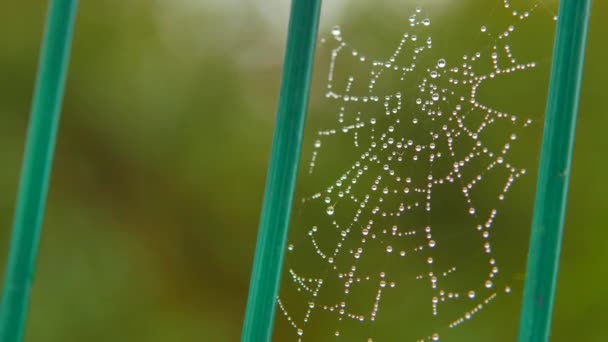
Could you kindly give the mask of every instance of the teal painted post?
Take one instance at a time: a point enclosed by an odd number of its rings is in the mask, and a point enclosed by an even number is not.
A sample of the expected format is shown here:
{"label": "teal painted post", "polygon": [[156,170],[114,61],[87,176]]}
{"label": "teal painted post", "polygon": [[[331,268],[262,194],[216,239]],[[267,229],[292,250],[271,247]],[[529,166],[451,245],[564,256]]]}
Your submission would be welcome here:
{"label": "teal painted post", "polygon": [[242,336],[242,342],[266,342],[271,341],[276,309],[276,299],[278,292],[294,195],[308,101],[321,4],[321,0],[293,0],[292,3],[282,82],[272,149],[264,200],[259,229],[246,313]]}
{"label": "teal painted post", "polygon": [[52,0],[49,7],[45,35],[43,42],[27,138],[26,147],[14,221],[13,230],[0,310],[0,342],[19,342],[23,340],[39,242],[47,195],[62,102],[77,8],[78,0]]}
{"label": "teal painted post", "polygon": [[527,272],[520,325],[519,342],[536,342],[549,341],[554,300],[566,209],[571,164],[583,71],[587,34],[592,0],[561,0],[560,4],[551,78],[545,123],[531,239],[528,258]]}

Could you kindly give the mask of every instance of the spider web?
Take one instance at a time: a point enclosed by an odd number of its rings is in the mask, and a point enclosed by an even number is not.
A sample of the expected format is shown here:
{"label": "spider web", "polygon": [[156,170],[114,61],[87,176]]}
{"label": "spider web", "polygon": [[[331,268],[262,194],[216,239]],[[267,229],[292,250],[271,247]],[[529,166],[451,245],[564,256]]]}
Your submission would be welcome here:
{"label": "spider web", "polygon": [[[538,63],[517,59],[510,42],[519,24],[546,7],[537,1],[526,11],[516,11],[508,0],[500,0],[500,7],[512,17],[513,23],[496,31],[481,25],[478,33],[488,41],[485,48],[457,59],[433,58],[433,38],[427,32],[432,22],[419,7],[408,19],[408,26],[388,58],[378,59],[347,43],[339,26],[332,28],[330,38],[321,42],[332,46],[325,96],[336,108],[337,120],[327,128],[318,130],[307,171],[314,176],[322,153],[343,154],[351,161],[336,175],[317,175],[328,182],[322,189],[302,198],[300,214],[314,217],[316,224],[305,227],[305,238],[289,243],[281,295],[277,299],[279,314],[288,322],[295,341],[341,338],[347,340],[376,341],[380,319],[391,319],[381,315],[383,308],[390,307],[391,312],[399,312],[399,305],[420,307],[413,312],[428,312],[435,319],[430,330],[423,323],[416,341],[436,341],[445,333],[476,317],[498,297],[512,293],[511,284],[501,274],[501,259],[494,254],[494,227],[502,205],[517,180],[526,174],[526,169],[510,161],[510,151],[518,141],[520,132],[532,123],[531,119],[501,110],[481,100],[478,94],[486,84],[517,74],[534,72]],[[320,337],[307,338],[309,325],[315,321],[336,321],[334,328]],[[296,267],[290,263],[290,255],[301,250],[307,262]],[[354,73],[339,78],[337,70],[341,63],[347,66],[340,70],[363,69],[362,75]],[[441,201],[446,191],[458,191],[459,201]],[[300,295],[296,298],[285,298],[285,286],[292,286]],[[480,276],[470,280],[461,270],[472,267]],[[450,243],[464,238],[471,241],[459,248]],[[453,226],[452,216],[466,225]],[[390,91],[398,83],[400,91]]]}

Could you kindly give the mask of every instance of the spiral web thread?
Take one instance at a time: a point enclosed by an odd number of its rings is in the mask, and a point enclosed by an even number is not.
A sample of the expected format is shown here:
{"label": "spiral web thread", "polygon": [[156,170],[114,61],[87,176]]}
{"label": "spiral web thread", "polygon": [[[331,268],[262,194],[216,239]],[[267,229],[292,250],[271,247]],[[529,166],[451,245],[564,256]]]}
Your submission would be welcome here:
{"label": "spiral web thread", "polygon": [[[288,244],[288,254],[298,248],[312,248],[319,261],[325,264],[326,271],[320,275],[304,274],[288,265],[285,275],[307,299],[303,318],[295,319],[280,295],[277,299],[279,310],[293,329],[295,341],[305,340],[307,325],[317,311],[332,312],[338,322],[345,320],[374,324],[381,310],[383,295],[388,291],[396,291],[401,285],[389,272],[361,273],[358,266],[368,248],[379,248],[391,258],[411,258],[415,256],[428,265],[428,272],[410,275],[417,281],[427,283],[433,294],[428,300],[433,317],[438,315],[442,305],[457,301],[470,303],[465,311],[453,317],[446,328],[453,329],[473,318],[497,297],[511,293],[511,287],[502,280],[498,286],[500,263],[493,254],[492,228],[499,211],[497,207],[480,212],[472,195],[486,175],[501,168],[506,175],[502,186],[494,195],[499,203],[503,201],[516,180],[526,174],[526,170],[509,162],[509,152],[518,139],[517,132],[531,124],[532,120],[496,109],[478,99],[478,90],[486,82],[516,73],[530,72],[537,67],[535,61],[519,61],[510,47],[510,39],[516,30],[516,23],[527,19],[544,5],[536,2],[526,11],[515,11],[508,0],[501,0],[501,7],[512,15],[515,23],[494,34],[483,25],[479,31],[490,40],[490,49],[462,56],[462,60],[437,59],[416,79],[433,46],[433,38],[423,32],[432,24],[419,7],[409,18],[410,31],[403,34],[393,53],[385,60],[375,59],[351,46],[344,40],[340,27],[334,27],[328,40],[321,43],[333,44],[327,80],[326,98],[338,107],[337,126],[318,132],[308,169],[309,174],[313,174],[322,149],[331,138],[342,135],[352,139],[352,144],[360,153],[356,160],[324,189],[302,199],[302,206],[316,203],[330,223],[308,227],[307,240]],[[442,245],[434,239],[433,223],[412,227],[407,218],[415,212],[430,215],[433,211],[433,194],[438,188],[449,184],[458,184],[467,213],[477,224],[461,229],[474,229],[480,237],[482,253],[486,255],[486,277],[482,282],[466,290],[451,290],[442,286],[442,281],[459,271],[458,264],[442,269],[435,268],[433,252]],[[336,89],[335,71],[338,58],[344,54],[369,70],[368,79],[360,79],[349,75],[344,89]],[[375,298],[370,298],[370,308],[364,312],[349,310],[349,293],[361,283],[376,284]],[[417,83],[414,92],[379,94],[376,89],[379,82],[389,74],[408,84]],[[500,148],[487,147],[483,137],[485,130],[496,125],[510,132]],[[342,283],[341,298],[331,303],[321,302],[318,298],[328,280]],[[338,237],[333,248],[322,247],[318,237],[320,230],[334,230]],[[342,206],[353,208],[346,223],[335,220]],[[440,337],[439,329],[421,337],[417,341],[437,341]],[[366,90],[363,94],[353,91],[354,82],[365,82]],[[377,108],[376,114],[357,110],[360,103]],[[425,130],[423,139],[415,138],[411,130]],[[468,147],[465,153],[456,152],[456,144]],[[357,240],[356,246],[347,247],[347,238]],[[438,162],[448,163],[449,167],[443,169],[435,167]],[[491,68],[477,68],[481,64],[490,62]],[[338,339],[342,334],[339,325],[334,334]],[[374,341],[374,336],[363,336],[361,340]]]}

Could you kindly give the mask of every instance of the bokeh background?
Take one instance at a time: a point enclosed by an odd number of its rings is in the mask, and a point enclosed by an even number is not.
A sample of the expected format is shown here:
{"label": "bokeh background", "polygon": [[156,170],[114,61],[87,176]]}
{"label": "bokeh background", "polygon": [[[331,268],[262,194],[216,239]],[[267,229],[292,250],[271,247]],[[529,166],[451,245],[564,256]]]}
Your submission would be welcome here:
{"label": "bokeh background", "polygon": [[[81,2],[46,218],[27,333],[27,341],[237,341],[240,336],[274,123],[289,11],[289,1],[211,0],[140,1],[109,0]],[[608,80],[608,49],[604,43],[608,30],[608,2],[594,2],[567,220],[552,341],[604,341],[608,336],[604,324],[608,299],[604,281],[608,280],[606,251],[608,212],[605,161],[608,100],[603,91]],[[0,2],[0,241],[0,267],[3,274],[39,50],[47,4],[44,0]],[[321,35],[327,37],[332,26],[339,23],[357,44],[380,54],[389,54],[415,5],[422,4],[432,18],[434,33],[451,37],[443,46],[445,55],[477,47],[471,37],[481,23],[492,24],[494,0],[362,1],[328,1],[324,1]],[[520,155],[530,172],[514,191],[518,199],[510,204],[513,221],[501,223],[516,228],[504,247],[517,255],[510,264],[514,294],[451,341],[514,340],[523,276],[521,266],[525,256],[542,122],[537,119]],[[553,30],[539,22],[519,44],[542,64],[529,83],[513,109],[542,120]],[[315,131],[324,126],[327,114],[322,103],[324,68],[328,60],[327,50],[320,46],[303,159],[307,163]],[[511,105],[509,91],[517,91],[521,85],[508,84],[485,97]],[[317,180],[303,177],[299,185],[300,196]],[[277,341],[296,340],[285,329],[277,332]],[[316,218],[297,216],[294,231]],[[404,323],[396,319],[393,328],[404,330]],[[545,1],[547,9],[555,8],[555,2]]]}

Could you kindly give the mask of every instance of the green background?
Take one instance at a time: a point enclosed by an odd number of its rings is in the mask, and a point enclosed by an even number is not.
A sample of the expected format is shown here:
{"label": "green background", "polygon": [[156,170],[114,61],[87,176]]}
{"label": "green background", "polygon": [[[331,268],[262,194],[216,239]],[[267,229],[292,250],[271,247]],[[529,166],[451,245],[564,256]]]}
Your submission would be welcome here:
{"label": "green background", "polygon": [[[237,341],[240,335],[278,94],[288,12],[288,1],[195,1],[191,0],[167,1],[81,1],[56,158],[26,341]],[[608,101],[603,91],[608,80],[606,37],[608,33],[608,2],[594,1],[563,254],[554,319],[553,341],[604,341],[608,335],[604,326],[608,296],[605,290],[608,239],[605,164]],[[519,41],[520,53],[528,53],[541,65],[533,78],[506,85],[483,96],[537,119],[518,155],[530,172],[513,190],[520,199],[511,201],[506,212],[514,214],[501,225],[518,227],[503,239],[516,256],[508,264],[514,291],[511,297],[446,340],[514,340],[532,203],[552,38],[547,21],[540,20]],[[42,30],[46,11],[46,1],[1,1],[0,7],[0,210],[1,267],[4,267]],[[340,23],[349,41],[374,55],[389,55],[416,3],[404,1],[325,1],[320,35],[328,36],[332,24]],[[427,1],[436,48],[448,58],[479,46],[472,33],[498,19],[493,0]],[[320,46],[302,163],[307,164],[315,132],[327,124],[322,97],[328,50]],[[394,320],[381,342],[417,323],[414,316],[405,321]],[[281,318],[277,318],[277,341],[294,340]],[[326,181],[302,176],[298,198],[308,195],[307,187]],[[295,216],[294,235],[315,216]],[[335,151],[334,160],[319,161],[329,169],[334,161],[349,158],[348,151]],[[387,311],[385,315],[396,317],[402,313]],[[556,8],[550,1],[545,1],[547,9]],[[510,92],[519,94],[515,105]]]}

